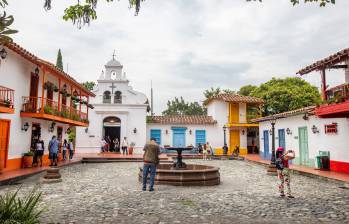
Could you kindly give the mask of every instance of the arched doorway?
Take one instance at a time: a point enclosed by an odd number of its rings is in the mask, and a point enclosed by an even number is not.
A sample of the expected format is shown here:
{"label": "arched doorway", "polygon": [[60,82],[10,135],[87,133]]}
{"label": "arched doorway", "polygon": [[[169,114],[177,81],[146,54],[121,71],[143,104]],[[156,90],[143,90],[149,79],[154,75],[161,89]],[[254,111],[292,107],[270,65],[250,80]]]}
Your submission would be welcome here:
{"label": "arched doorway", "polygon": [[113,117],[115,116],[111,117],[106,117],[103,121],[103,135],[106,140],[106,141],[110,141],[110,150],[119,152],[120,150],[120,148],[115,148],[114,145],[113,141],[116,139],[118,139],[120,143],[121,124],[121,120],[117,117]]}

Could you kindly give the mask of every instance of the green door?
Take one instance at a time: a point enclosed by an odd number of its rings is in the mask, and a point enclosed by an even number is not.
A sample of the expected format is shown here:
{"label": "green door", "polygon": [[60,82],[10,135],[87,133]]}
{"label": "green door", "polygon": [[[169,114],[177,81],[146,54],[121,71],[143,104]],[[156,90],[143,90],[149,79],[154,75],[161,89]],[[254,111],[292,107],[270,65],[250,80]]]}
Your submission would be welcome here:
{"label": "green door", "polygon": [[299,145],[300,161],[300,165],[310,166],[309,159],[308,140],[308,136],[307,127],[301,127],[298,129],[299,133]]}

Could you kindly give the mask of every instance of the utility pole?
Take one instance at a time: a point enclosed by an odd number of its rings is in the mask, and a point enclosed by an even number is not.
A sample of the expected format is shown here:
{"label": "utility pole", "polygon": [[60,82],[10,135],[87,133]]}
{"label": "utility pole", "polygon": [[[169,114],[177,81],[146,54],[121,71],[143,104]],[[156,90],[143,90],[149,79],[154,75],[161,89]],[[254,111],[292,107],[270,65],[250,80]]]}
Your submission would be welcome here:
{"label": "utility pole", "polygon": [[151,81],[151,116],[155,115],[154,114],[153,107],[153,92],[152,83],[152,79]]}

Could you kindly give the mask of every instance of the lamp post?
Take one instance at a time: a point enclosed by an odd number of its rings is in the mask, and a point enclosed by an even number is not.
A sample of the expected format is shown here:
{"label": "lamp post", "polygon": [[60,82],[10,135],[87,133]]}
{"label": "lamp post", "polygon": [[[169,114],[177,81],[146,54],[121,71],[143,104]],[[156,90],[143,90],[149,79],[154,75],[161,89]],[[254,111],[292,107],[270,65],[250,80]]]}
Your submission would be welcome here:
{"label": "lamp post", "polygon": [[226,137],[226,130],[227,128],[224,124],[223,128],[224,136],[224,142],[223,151],[224,155],[227,155],[228,147],[227,148]]}
{"label": "lamp post", "polygon": [[272,150],[271,161],[267,171],[268,176],[269,175],[276,175],[275,156],[275,128],[276,118],[274,117],[272,117],[270,121],[272,127],[271,128],[272,144]]}

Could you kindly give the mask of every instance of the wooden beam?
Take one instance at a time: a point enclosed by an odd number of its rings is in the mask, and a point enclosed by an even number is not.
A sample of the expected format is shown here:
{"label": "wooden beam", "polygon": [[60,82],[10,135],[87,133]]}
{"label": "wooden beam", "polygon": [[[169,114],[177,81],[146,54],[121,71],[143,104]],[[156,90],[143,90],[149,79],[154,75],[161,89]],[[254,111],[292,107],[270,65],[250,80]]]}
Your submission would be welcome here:
{"label": "wooden beam", "polygon": [[59,89],[58,94],[58,110],[60,113],[61,109],[61,93],[60,95],[61,87],[61,80],[59,77],[58,82],[59,83],[58,86]]}
{"label": "wooden beam", "polygon": [[325,69],[323,69],[320,71],[321,75],[321,81],[322,85],[321,88],[322,98],[325,102],[327,100],[326,89],[326,74]]}
{"label": "wooden beam", "polygon": [[349,67],[346,65],[333,65],[328,68],[330,69],[345,69]]}

